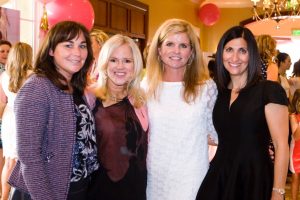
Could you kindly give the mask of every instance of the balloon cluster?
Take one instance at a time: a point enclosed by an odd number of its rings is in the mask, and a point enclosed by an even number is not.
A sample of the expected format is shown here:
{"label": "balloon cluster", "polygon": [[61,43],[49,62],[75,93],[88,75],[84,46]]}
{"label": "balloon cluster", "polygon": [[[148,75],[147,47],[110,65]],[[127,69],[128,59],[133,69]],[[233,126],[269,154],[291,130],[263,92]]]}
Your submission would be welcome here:
{"label": "balloon cluster", "polygon": [[207,3],[207,4],[200,6],[198,12],[198,17],[201,22],[205,25],[208,26],[212,26],[219,20],[220,16],[220,10],[215,4],[211,3]]}
{"label": "balloon cluster", "polygon": [[66,20],[79,22],[80,23],[84,25],[88,30],[91,30],[93,26],[95,17],[93,8],[89,0],[38,0],[39,2],[44,3],[45,6],[46,4],[47,18],[50,27],[61,21],[66,21]]}

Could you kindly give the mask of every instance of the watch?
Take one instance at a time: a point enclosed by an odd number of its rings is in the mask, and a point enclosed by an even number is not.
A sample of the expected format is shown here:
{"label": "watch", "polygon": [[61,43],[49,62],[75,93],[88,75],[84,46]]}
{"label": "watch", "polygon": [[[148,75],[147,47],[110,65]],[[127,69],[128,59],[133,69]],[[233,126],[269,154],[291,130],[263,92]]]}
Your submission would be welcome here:
{"label": "watch", "polygon": [[272,190],[282,195],[286,194],[285,193],[285,189],[281,188],[273,188]]}

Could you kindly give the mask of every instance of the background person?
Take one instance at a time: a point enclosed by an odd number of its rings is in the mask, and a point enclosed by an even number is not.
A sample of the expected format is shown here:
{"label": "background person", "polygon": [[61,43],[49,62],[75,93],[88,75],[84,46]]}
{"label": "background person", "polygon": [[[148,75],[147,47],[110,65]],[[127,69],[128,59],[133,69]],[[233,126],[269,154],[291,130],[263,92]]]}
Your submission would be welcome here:
{"label": "background person", "polygon": [[91,30],[90,35],[91,43],[93,52],[94,60],[89,73],[89,81],[92,83],[96,82],[98,78],[97,64],[98,59],[100,51],[105,41],[109,39],[109,37],[104,31],[95,28]]}
{"label": "background person", "polygon": [[299,125],[300,119],[300,89],[297,89],[295,93],[294,94],[291,104],[294,109],[292,114],[290,114],[290,120],[292,135],[290,147],[290,170],[292,173],[291,190],[291,194],[292,200],[297,200],[299,189],[300,168],[300,129]]}
{"label": "background person", "polygon": [[293,71],[291,76],[292,77],[288,79],[290,86],[290,90],[292,98],[293,97],[296,90],[299,89],[300,89],[300,60],[298,60],[298,61],[294,63]]}
{"label": "background person", "polygon": [[291,59],[289,55],[287,53],[281,52],[277,55],[278,74],[278,80],[279,82],[286,92],[286,94],[289,100],[291,101],[292,99],[292,97],[290,89],[290,85],[286,76],[286,71],[289,70],[290,67],[292,63],[291,64]]}
{"label": "background person", "polygon": [[2,128],[1,126],[2,133],[1,137],[3,142],[3,155],[5,159],[4,167],[2,173],[1,184],[3,189],[1,199],[3,200],[7,200],[9,196],[10,188],[11,188],[8,182],[9,177],[15,165],[16,161],[18,157],[17,153],[16,140],[16,126],[15,115],[13,110],[15,97],[27,78],[31,75],[33,69],[32,62],[33,56],[32,47],[25,43],[19,42],[14,44],[9,53],[6,66],[6,71],[1,74],[0,81],[0,88],[1,86],[0,95],[0,102],[5,105],[5,107],[2,118]]}
{"label": "background person", "polygon": [[[4,70],[5,72],[5,66],[10,48],[11,48],[11,44],[9,41],[5,40],[0,40],[0,75]],[[1,127],[2,119],[0,119],[0,181],[2,178],[1,179],[2,173],[2,171],[4,164],[3,150],[2,146]],[[7,104],[4,104],[0,103],[0,118],[2,118],[2,116],[4,109],[6,105]],[[0,192],[2,192],[2,184],[0,184]],[[0,86],[1,93],[3,94],[4,92]]]}
{"label": "background person", "polygon": [[276,41],[272,36],[263,34],[264,35],[259,35],[256,39],[257,44],[262,64],[261,67],[262,78],[265,79],[273,81],[278,81],[278,67],[276,63],[276,57],[277,53],[276,46]]}

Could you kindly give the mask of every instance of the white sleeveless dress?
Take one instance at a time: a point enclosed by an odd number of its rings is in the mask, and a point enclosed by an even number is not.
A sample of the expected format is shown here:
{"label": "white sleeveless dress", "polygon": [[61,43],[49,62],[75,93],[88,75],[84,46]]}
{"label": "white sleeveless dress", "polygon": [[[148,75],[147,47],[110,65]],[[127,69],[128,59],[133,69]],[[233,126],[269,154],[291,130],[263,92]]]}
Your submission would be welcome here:
{"label": "white sleeveless dress", "polygon": [[3,156],[6,157],[13,158],[17,158],[16,143],[16,128],[15,115],[13,110],[15,97],[16,97],[16,93],[14,93],[8,90],[9,78],[9,77],[6,71],[1,74],[2,78],[1,81],[4,92],[7,97],[7,104],[3,113],[2,120],[1,134],[3,146]]}

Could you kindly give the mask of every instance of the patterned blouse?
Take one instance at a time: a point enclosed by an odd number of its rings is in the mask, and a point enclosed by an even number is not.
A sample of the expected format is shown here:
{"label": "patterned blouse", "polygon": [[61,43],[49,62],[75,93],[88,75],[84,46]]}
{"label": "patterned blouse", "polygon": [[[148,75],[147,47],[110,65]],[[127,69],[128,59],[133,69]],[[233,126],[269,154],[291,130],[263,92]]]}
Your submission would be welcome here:
{"label": "patterned blouse", "polygon": [[99,168],[99,163],[97,157],[97,149],[95,127],[95,123],[94,118],[92,112],[85,103],[82,97],[77,95],[73,95],[75,105],[76,123],[76,140],[73,153],[72,170],[71,182],[76,182],[86,177],[95,171]]}
{"label": "patterned blouse", "polygon": [[268,63],[264,61],[261,59],[262,64],[261,67],[261,74],[263,79],[266,80],[267,78],[267,71]]}

